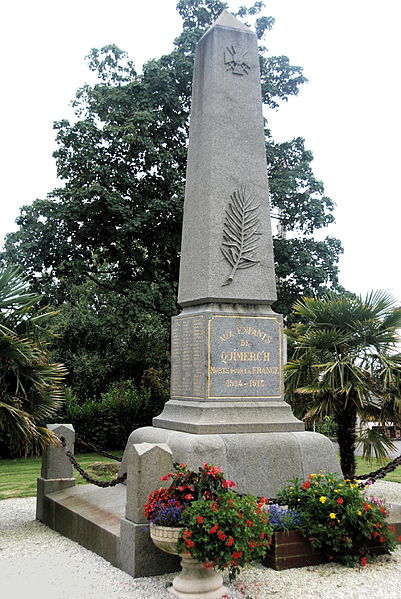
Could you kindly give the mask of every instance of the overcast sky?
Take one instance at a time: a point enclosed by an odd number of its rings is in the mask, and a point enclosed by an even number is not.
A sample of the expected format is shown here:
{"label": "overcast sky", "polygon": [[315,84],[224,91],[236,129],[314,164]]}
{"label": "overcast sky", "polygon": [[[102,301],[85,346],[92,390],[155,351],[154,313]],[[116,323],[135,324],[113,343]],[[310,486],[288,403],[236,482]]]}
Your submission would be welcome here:
{"label": "overcast sky", "polygon": [[[347,288],[361,294],[372,288],[391,289],[401,304],[400,246],[401,224],[399,139],[401,139],[399,78],[401,5],[399,0],[383,0],[379,3],[369,0],[270,0],[264,13],[276,17],[276,25],[265,42],[273,54],[286,54],[294,65],[302,65],[309,83],[303,86],[299,95],[268,116],[274,138],[279,142],[301,135],[315,158],[313,165],[315,175],[324,182],[327,194],[336,202],[336,224],[326,232],[341,239],[345,251],[340,263],[340,281]],[[14,222],[22,205],[44,196],[57,185],[53,152],[55,148],[53,121],[72,116],[69,104],[77,90],[89,77],[84,58],[91,48],[113,43],[128,52],[137,69],[147,60],[171,51],[173,38],[181,31],[181,20],[175,10],[176,0],[121,0],[113,3],[103,0],[17,0],[2,4],[0,45],[3,87],[0,99],[1,129],[1,201],[0,242],[6,233],[16,229]],[[233,10],[241,3],[237,1],[230,4]]]}

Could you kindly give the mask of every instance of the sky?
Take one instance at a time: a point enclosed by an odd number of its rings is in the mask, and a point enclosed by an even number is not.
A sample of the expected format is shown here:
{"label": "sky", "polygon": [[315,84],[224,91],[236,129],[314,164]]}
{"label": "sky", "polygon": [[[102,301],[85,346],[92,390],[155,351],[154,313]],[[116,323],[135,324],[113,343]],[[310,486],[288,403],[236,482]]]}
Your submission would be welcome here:
{"label": "sky", "polygon": [[[335,201],[335,223],[318,236],[332,235],[342,241],[345,250],[340,262],[340,282],[345,288],[363,295],[370,289],[389,289],[401,306],[400,244],[401,230],[400,163],[399,141],[401,137],[399,77],[401,2],[395,0],[267,0],[264,14],[276,17],[276,23],[265,42],[272,54],[288,55],[292,64],[302,66],[309,82],[301,88],[300,94],[266,115],[275,141],[285,141],[298,136],[305,137],[307,147],[314,155],[312,166],[316,177],[324,182],[326,194]],[[43,197],[58,185],[52,152],[56,149],[53,121],[74,116],[69,105],[79,87],[91,80],[84,58],[92,48],[112,43],[127,51],[138,71],[146,60],[171,52],[173,40],[181,31],[181,20],[175,9],[176,0],[119,0],[113,3],[102,0],[15,0],[2,4],[0,24],[1,67],[3,86],[0,102],[1,135],[0,152],[1,177],[0,208],[0,246],[5,234],[17,229],[15,222],[21,206]],[[246,0],[229,2],[233,11]]]}

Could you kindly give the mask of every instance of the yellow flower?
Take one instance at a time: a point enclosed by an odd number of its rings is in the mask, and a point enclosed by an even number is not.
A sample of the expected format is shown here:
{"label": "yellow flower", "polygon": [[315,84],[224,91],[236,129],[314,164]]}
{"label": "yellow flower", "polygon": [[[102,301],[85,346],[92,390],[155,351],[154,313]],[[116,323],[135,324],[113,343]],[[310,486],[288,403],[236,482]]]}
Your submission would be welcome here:
{"label": "yellow flower", "polygon": [[336,519],[336,514],[334,513],[330,513],[329,516],[331,519]]}
{"label": "yellow flower", "polygon": [[362,511],[358,511],[357,513],[359,517],[360,516],[362,515]]}
{"label": "yellow flower", "polygon": [[311,478],[317,476],[317,475],[313,473],[314,474],[310,474],[309,477]]}
{"label": "yellow flower", "polygon": [[343,484],[339,484],[339,487],[343,487],[344,485]]}
{"label": "yellow flower", "polygon": [[339,489],[335,489],[334,491],[335,493],[339,493],[341,491]]}
{"label": "yellow flower", "polygon": [[321,496],[319,500],[323,505],[326,501],[327,499],[325,496]]}
{"label": "yellow flower", "polygon": [[300,498],[298,498],[297,500],[299,503],[300,499]]}

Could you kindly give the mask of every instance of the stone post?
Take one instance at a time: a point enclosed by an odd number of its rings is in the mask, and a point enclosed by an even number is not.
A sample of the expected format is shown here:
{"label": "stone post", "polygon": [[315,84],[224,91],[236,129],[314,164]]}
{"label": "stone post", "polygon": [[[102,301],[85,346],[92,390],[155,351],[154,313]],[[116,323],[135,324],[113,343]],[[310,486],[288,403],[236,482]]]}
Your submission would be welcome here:
{"label": "stone post", "polygon": [[149,529],[149,523],[144,514],[144,506],[148,499],[148,495],[156,488],[170,485],[163,484],[160,477],[168,473],[173,467],[173,459],[172,452],[166,444],[141,443],[132,445],[127,452],[127,494],[125,518],[121,519],[120,544],[120,568],[134,577],[152,576],[179,570],[179,558],[165,553],[157,549],[150,538]]}
{"label": "stone post", "polygon": [[[53,492],[75,486],[75,480],[72,473],[72,465],[65,453],[64,446],[49,445],[43,452],[42,461],[41,475],[37,480],[37,492],[36,519],[52,527],[52,515],[46,505],[46,495]],[[71,424],[50,424],[46,427],[59,437],[64,437],[66,441],[67,449],[74,453],[75,430]]]}

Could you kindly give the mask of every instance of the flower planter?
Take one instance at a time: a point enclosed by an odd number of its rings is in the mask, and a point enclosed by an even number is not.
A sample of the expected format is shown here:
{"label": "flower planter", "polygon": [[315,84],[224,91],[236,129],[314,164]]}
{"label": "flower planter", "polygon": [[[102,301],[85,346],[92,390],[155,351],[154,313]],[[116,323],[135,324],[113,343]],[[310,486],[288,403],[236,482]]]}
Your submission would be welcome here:
{"label": "flower planter", "polygon": [[264,558],[262,561],[262,565],[279,570],[314,565],[324,563],[328,561],[323,554],[313,549],[310,543],[306,540],[297,532],[293,531],[287,532],[277,532],[273,533],[272,541],[270,546],[267,550]]}
{"label": "flower planter", "polygon": [[[329,562],[328,558],[320,552],[313,549],[309,541],[305,540],[298,532],[292,531],[287,532],[275,532],[272,538],[272,542],[266,553],[262,563],[265,566],[278,570],[282,570],[290,568],[296,568],[320,564]],[[366,545],[370,553],[376,555],[389,553],[382,546],[372,541]]]}
{"label": "flower planter", "polygon": [[227,596],[230,594],[227,587],[223,586],[223,579],[220,573],[217,573],[214,568],[208,567],[195,560],[187,553],[180,554],[177,549],[177,544],[182,528],[167,527],[155,525],[151,522],[150,527],[150,535],[155,545],[163,551],[171,554],[180,555],[182,570],[174,579],[172,585],[168,590],[172,594],[181,599],[218,599],[223,596]]}

